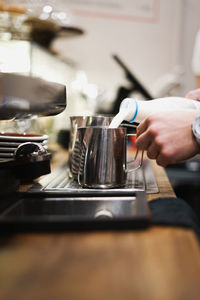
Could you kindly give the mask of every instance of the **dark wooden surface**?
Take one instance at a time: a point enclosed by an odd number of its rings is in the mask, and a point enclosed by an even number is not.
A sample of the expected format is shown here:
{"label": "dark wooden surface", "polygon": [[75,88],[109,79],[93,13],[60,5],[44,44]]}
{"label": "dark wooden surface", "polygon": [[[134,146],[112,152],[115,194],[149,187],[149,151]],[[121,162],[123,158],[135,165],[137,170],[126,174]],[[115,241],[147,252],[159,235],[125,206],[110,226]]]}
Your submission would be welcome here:
{"label": "dark wooden surface", "polygon": [[[144,230],[108,231],[89,232],[41,233],[16,234],[12,236],[1,236],[0,241],[0,300],[26,300],[39,299],[46,300],[77,299],[130,300],[151,300],[195,300],[200,299],[200,257],[199,244],[192,230],[178,228],[154,226]],[[160,190],[160,196],[170,196],[174,195],[164,170],[153,163],[153,167]],[[149,201],[159,195],[149,195]]]}
{"label": "dark wooden surface", "polygon": [[51,234],[18,234],[12,237],[1,238],[0,259],[0,299],[24,300],[41,299],[135,299],[170,300],[199,299],[200,291],[200,264],[199,247],[193,234],[189,230],[155,227],[142,231],[110,232],[95,232]]}

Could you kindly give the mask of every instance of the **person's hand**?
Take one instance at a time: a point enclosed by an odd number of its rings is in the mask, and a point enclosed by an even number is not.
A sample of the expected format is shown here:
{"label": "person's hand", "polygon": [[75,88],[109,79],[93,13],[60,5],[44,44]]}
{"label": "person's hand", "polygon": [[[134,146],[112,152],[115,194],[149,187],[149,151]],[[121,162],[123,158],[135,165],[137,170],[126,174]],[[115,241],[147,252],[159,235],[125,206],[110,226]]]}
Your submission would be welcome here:
{"label": "person's hand", "polygon": [[180,162],[192,157],[200,152],[200,147],[196,141],[193,135],[192,130],[192,125],[194,118],[199,114],[195,111],[178,111],[174,112],[170,111],[155,113],[150,115],[144,120],[140,124],[137,128],[137,137],[136,144],[138,149],[147,150],[147,156],[151,159],[156,159],[157,164],[164,167],[169,164],[172,164]]}
{"label": "person's hand", "polygon": [[200,88],[193,90],[188,92],[185,96],[187,98],[195,100],[200,101]]}

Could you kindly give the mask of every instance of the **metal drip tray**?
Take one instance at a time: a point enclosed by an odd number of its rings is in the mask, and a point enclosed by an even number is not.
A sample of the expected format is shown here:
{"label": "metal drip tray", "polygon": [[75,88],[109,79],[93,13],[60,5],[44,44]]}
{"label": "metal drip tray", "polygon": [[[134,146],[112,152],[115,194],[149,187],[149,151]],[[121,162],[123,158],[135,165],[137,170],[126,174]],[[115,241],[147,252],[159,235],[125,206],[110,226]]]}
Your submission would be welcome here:
{"label": "metal drip tray", "polygon": [[68,175],[68,168],[66,164],[50,173],[52,174],[46,175],[27,192],[22,193],[20,199],[5,209],[0,214],[0,231],[44,231],[83,230],[137,228],[143,228],[149,225],[150,212],[146,198],[146,193],[158,193],[158,188],[150,165],[147,160],[141,169],[129,174],[125,188],[107,189],[83,189],[75,182],[71,181]]}
{"label": "metal drip tray", "polygon": [[136,192],[129,196],[123,197],[110,196],[108,197],[93,197],[81,198],[57,196],[58,197],[33,197],[23,198],[7,209],[0,215],[0,231],[44,231],[48,230],[59,231],[67,230],[110,229],[135,228],[144,228],[149,224],[150,212],[146,200],[144,192],[140,191],[141,192]]}
{"label": "metal drip tray", "polygon": [[145,160],[141,168],[133,172],[128,173],[126,185],[122,188],[102,189],[95,189],[83,188],[76,182],[71,179],[70,180],[67,163],[54,170],[51,174],[47,175],[41,179],[28,191],[28,193],[47,194],[68,194],[72,195],[74,193],[81,196],[96,195],[102,196],[111,195],[116,195],[120,196],[127,195],[136,191],[145,191],[145,193],[158,193],[159,191],[152,168],[149,161]]}

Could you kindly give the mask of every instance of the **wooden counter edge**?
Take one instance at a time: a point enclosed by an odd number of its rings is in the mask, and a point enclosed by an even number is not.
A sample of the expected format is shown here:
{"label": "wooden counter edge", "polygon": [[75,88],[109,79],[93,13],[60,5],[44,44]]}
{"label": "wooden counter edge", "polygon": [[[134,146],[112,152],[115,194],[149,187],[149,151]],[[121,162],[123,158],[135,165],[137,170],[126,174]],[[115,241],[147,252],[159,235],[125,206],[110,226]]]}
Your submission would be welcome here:
{"label": "wooden counter edge", "polygon": [[150,201],[159,197],[176,197],[175,193],[172,187],[168,177],[164,168],[158,165],[157,164],[155,160],[149,160],[151,164],[154,174],[159,190],[159,193],[153,194],[147,194],[147,200]]}

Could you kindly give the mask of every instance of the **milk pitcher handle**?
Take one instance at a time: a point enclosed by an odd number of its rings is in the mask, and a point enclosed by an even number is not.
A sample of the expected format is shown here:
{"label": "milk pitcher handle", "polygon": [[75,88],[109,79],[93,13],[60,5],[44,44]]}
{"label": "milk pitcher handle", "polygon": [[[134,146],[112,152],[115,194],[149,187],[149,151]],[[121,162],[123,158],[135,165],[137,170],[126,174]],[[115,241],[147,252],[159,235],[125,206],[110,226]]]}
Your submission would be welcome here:
{"label": "milk pitcher handle", "polygon": [[[131,172],[136,170],[140,168],[142,166],[143,162],[144,150],[142,150],[141,157],[139,163],[136,167],[132,168],[129,169],[128,167],[126,171],[129,172]],[[136,162],[138,155],[139,151],[137,148],[134,159],[132,160],[127,162],[127,166],[128,165],[131,163],[132,163]],[[133,134],[129,133],[131,134],[126,134],[127,138],[129,136],[136,136],[136,134]]]}

